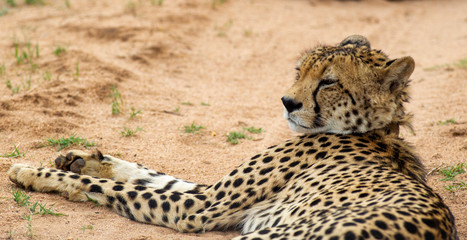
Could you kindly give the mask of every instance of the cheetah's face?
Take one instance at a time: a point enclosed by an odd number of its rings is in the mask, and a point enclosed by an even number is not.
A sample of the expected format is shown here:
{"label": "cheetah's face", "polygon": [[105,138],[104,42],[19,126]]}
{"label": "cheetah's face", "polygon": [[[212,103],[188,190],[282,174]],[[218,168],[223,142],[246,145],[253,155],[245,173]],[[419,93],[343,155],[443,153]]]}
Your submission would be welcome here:
{"label": "cheetah's face", "polygon": [[399,123],[403,121],[405,115],[402,103],[407,101],[407,91],[408,79],[414,69],[414,62],[411,57],[389,60],[385,54],[378,50],[371,50],[368,40],[361,36],[352,36],[343,40],[337,47],[321,46],[305,53],[299,61],[297,69],[297,80],[282,99],[285,108],[284,113],[291,129],[298,132],[309,133],[329,132],[338,133],[365,132],[375,129],[383,128],[390,123]]}

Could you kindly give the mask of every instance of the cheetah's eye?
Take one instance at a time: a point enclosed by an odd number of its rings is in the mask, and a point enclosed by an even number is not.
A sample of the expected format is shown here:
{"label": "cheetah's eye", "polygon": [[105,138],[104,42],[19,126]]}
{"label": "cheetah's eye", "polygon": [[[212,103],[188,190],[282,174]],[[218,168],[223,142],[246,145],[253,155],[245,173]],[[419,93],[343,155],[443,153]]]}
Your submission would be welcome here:
{"label": "cheetah's eye", "polygon": [[301,75],[300,70],[300,69],[301,68],[297,67],[294,69],[297,70],[296,79],[296,81],[298,81]]}
{"label": "cheetah's eye", "polygon": [[332,86],[338,83],[338,80],[336,79],[329,78],[326,78],[322,79],[319,83],[319,88],[324,88]]}

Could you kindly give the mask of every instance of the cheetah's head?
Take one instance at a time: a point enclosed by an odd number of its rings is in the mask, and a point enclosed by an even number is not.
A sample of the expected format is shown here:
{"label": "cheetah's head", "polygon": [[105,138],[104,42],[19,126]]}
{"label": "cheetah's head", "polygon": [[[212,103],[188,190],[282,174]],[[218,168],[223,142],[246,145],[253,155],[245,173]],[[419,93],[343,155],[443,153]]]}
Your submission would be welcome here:
{"label": "cheetah's head", "polygon": [[409,121],[411,115],[405,113],[403,105],[408,99],[407,86],[415,65],[414,61],[410,56],[392,60],[379,50],[372,50],[369,41],[363,36],[354,35],[346,38],[338,46],[320,46],[305,52],[298,62],[296,81],[282,99],[285,109],[285,117],[288,121],[291,129],[298,132],[309,133],[331,132],[336,133],[362,133],[377,129],[381,129],[393,124],[410,126]]}

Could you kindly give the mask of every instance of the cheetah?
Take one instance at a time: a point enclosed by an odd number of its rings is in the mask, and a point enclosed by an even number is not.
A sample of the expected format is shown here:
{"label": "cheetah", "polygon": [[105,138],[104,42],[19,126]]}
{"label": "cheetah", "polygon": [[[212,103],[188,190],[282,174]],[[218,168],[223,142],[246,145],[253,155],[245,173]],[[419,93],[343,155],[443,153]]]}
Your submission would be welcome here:
{"label": "cheetah", "polygon": [[57,169],[37,168],[21,164],[13,164],[7,173],[11,181],[24,188],[42,192],[60,192],[73,201],[95,201],[132,220],[167,227],[180,232],[202,232],[214,230],[237,229],[243,234],[235,240],[260,239],[427,239],[458,239],[453,215],[440,197],[426,184],[424,168],[411,146],[399,137],[399,126],[410,126],[411,114],[405,112],[404,103],[408,101],[408,83],[415,64],[411,56],[392,60],[380,50],[371,49],[369,41],[363,36],[353,35],[334,46],[321,45],[304,52],[298,62],[296,81],[282,98],[285,117],[291,129],[303,134],[255,155],[212,185],[204,185],[190,182],[149,169],[139,164],[125,161],[97,151],[91,154],[76,149],[55,159]]}

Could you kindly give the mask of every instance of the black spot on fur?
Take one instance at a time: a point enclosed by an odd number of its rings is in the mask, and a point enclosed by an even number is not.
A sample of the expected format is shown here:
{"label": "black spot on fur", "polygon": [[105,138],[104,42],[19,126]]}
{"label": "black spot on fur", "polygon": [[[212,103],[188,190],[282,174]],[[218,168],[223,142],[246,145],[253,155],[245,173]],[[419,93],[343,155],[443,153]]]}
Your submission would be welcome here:
{"label": "black spot on fur", "polygon": [[181,199],[179,194],[174,194],[176,193],[173,194],[168,198],[174,202],[176,202],[180,200]]}
{"label": "black spot on fur", "polygon": [[156,201],[154,199],[150,199],[148,202],[148,205],[150,209],[154,209],[157,208],[157,204],[158,205]]}
{"label": "black spot on fur", "polygon": [[85,185],[86,185],[92,182],[91,181],[91,180],[86,178],[82,178],[84,179],[81,179],[81,182]]}
{"label": "black spot on fur", "polygon": [[127,192],[128,197],[132,200],[134,200],[136,197],[138,193],[134,191],[131,191]]}
{"label": "black spot on fur", "polygon": [[94,184],[90,186],[90,190],[89,190],[90,192],[99,193],[103,193],[102,188],[101,186]]}
{"label": "black spot on fur", "polygon": [[184,203],[185,209],[190,209],[193,205],[194,207],[194,201],[191,199],[186,199]]}
{"label": "black spot on fur", "polygon": [[169,202],[163,202],[162,205],[162,210],[165,212],[169,212],[170,211],[170,207],[171,207]]}
{"label": "black spot on fur", "polygon": [[244,180],[241,178],[236,179],[233,183],[233,187],[238,187],[242,184]]}

